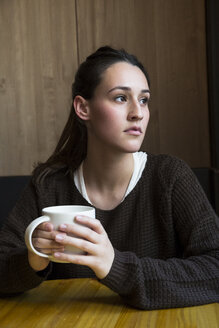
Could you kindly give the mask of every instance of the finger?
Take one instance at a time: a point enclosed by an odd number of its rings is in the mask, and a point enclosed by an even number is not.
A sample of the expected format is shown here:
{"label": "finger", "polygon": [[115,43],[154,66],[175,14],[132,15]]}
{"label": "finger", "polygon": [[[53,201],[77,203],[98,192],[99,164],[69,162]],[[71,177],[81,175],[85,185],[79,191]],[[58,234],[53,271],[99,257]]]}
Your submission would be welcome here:
{"label": "finger", "polygon": [[33,233],[32,238],[37,238],[50,239],[54,239],[54,238],[51,233],[52,232],[48,232],[43,230],[35,229]]}
{"label": "finger", "polygon": [[[65,225],[65,227],[61,226],[60,225],[60,230],[65,230],[66,234],[77,237],[83,239],[85,239],[91,242],[96,244],[99,242],[100,236],[100,235],[93,230],[88,227],[77,224],[71,224],[69,225]],[[63,231],[62,234],[64,233]]]}
{"label": "finger", "polygon": [[42,248],[36,248],[37,251],[44,254],[51,255],[56,252],[60,252],[58,253],[62,252],[60,253],[64,252],[64,247],[59,247],[61,248],[51,248],[53,249],[49,248],[48,249]]}
{"label": "finger", "polygon": [[[100,221],[94,218],[92,218],[84,216],[76,216],[75,221],[75,222],[80,223],[80,224],[85,226],[88,227],[96,232],[96,233],[101,234],[106,234],[105,230],[102,225]],[[61,231],[66,231],[66,226],[70,226],[66,224],[67,225],[61,225],[60,228]]]}
{"label": "finger", "polygon": [[44,222],[40,224],[40,226],[39,224],[35,230],[41,230],[48,231],[52,231],[54,228],[53,224],[50,222]]}
{"label": "finger", "polygon": [[58,252],[56,252],[52,255],[56,258],[62,261],[70,262],[74,264],[82,265],[90,267],[92,264],[94,260],[94,258],[93,256],[85,255],[81,255],[75,254],[75,255]]}
{"label": "finger", "polygon": [[[35,238],[51,239],[54,240],[56,235],[56,234],[60,234],[60,231],[54,231],[54,230],[50,232],[45,231],[36,229],[33,233],[32,237]],[[62,232],[62,234],[66,235],[66,233]]]}
{"label": "finger", "polygon": [[60,248],[60,246],[64,246],[59,244],[61,243],[58,243],[54,240],[50,239],[38,238],[33,238],[32,242],[34,247],[37,249],[45,249]]}
{"label": "finger", "polygon": [[96,254],[97,250],[97,248],[96,244],[94,244],[86,240],[69,236],[57,235],[55,240],[65,246],[68,245],[75,247],[87,253],[92,254]]}
{"label": "finger", "polygon": [[79,223],[85,225],[90,228],[92,229],[99,234],[104,234],[106,233],[105,230],[102,225],[100,221],[95,218],[92,218],[84,216],[78,216],[74,219]]}

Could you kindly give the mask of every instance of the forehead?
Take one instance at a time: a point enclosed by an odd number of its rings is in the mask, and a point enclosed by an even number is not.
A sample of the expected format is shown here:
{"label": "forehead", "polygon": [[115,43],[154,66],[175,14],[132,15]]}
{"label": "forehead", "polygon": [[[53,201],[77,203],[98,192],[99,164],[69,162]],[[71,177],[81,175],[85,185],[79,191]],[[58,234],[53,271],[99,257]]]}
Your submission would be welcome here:
{"label": "forehead", "polygon": [[103,74],[101,82],[99,86],[99,87],[103,88],[101,87],[111,88],[118,85],[119,86],[126,86],[131,88],[138,87],[141,89],[148,89],[148,83],[146,78],[143,72],[138,67],[128,63],[124,62],[119,62],[112,65],[108,68],[107,68]]}

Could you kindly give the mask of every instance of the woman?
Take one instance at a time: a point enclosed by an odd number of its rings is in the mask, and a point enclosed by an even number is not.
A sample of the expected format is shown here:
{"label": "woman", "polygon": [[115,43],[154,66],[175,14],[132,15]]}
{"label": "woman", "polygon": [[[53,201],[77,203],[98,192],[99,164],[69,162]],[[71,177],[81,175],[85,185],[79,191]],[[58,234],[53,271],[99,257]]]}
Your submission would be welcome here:
{"label": "woman", "polygon": [[[36,286],[46,279],[55,279],[81,277],[96,277],[102,283],[121,295],[126,303],[142,309],[153,309],[189,306],[219,301],[219,221],[195,177],[187,165],[179,159],[166,155],[155,155],[138,152],[145,134],[149,118],[148,102],[150,97],[149,78],[144,68],[135,57],[122,50],[118,51],[109,47],[102,47],[86,59],[78,69],[73,86],[73,104],[68,121],[55,151],[46,163],[40,165],[34,170],[33,178],[10,215],[0,235],[0,293],[22,292]],[[96,220],[85,217],[78,217],[77,221],[82,225],[61,225],[59,231],[55,231],[50,223],[41,224],[33,235],[33,244],[38,250],[47,254],[52,252],[58,260],[68,260],[70,264],[51,263],[47,258],[40,257],[28,251],[24,242],[25,229],[32,220],[39,216],[43,207],[65,204],[93,205],[96,209]],[[68,243],[85,251],[87,255],[67,255],[62,252]],[[68,233],[74,233],[78,238],[69,237]]]}

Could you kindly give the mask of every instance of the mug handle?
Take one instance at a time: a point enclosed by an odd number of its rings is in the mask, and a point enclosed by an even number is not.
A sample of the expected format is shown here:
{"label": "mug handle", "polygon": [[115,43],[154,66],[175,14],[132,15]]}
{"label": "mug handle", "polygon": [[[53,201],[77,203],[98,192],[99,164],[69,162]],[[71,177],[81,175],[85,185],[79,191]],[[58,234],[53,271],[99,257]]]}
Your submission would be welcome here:
{"label": "mug handle", "polygon": [[27,228],[25,232],[25,242],[28,249],[29,250],[33,253],[42,257],[49,258],[49,256],[45,254],[38,252],[34,247],[32,243],[32,236],[33,232],[38,225],[44,222],[46,222],[50,221],[49,217],[47,216],[42,216],[32,221]]}

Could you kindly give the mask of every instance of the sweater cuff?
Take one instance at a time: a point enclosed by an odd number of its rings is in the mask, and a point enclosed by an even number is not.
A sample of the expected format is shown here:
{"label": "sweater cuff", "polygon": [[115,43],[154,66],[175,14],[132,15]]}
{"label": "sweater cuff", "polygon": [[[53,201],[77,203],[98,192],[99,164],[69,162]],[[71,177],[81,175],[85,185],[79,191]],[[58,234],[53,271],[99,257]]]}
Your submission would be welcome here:
{"label": "sweater cuff", "polygon": [[113,263],[109,273],[108,274],[105,278],[100,280],[100,282],[115,292],[121,295],[127,295],[132,290],[133,284],[135,280],[135,271],[134,267],[132,263],[134,264],[132,253],[128,252],[121,252],[115,249],[114,248],[115,255]]}
{"label": "sweater cuff", "polygon": [[15,281],[18,282],[19,280],[19,287],[18,285],[16,289],[20,289],[21,292],[31,289],[36,287],[46,279],[49,274],[51,270],[51,264],[44,270],[42,275],[37,272],[34,271],[29,264],[28,257],[28,253],[26,248],[19,251],[20,252],[11,256],[11,267],[14,268],[16,267],[17,275],[18,279]]}

